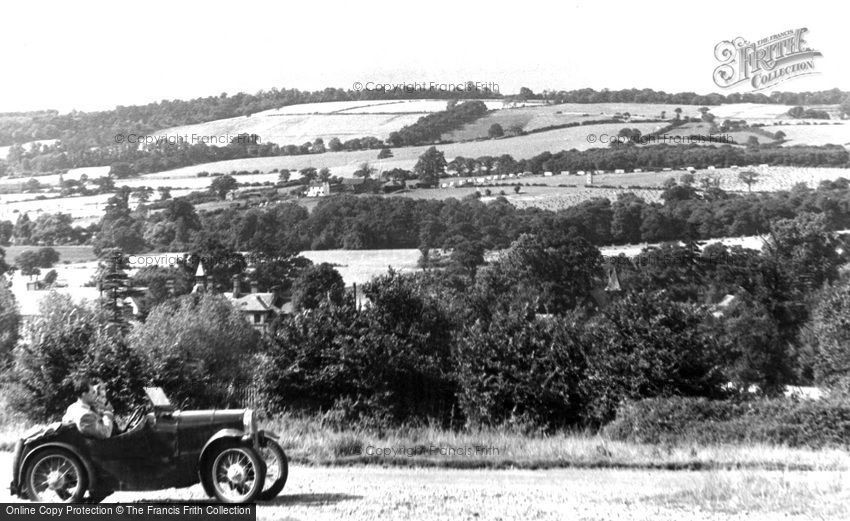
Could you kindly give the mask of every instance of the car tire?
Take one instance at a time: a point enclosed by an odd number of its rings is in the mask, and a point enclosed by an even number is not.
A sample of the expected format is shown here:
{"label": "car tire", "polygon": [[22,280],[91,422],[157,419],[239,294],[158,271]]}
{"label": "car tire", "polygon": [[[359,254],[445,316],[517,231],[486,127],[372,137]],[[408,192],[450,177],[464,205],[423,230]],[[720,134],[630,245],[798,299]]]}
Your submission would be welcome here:
{"label": "car tire", "polygon": [[[265,485],[259,497],[260,500],[267,501],[274,499],[283,489],[288,477],[288,461],[283,449],[275,440],[266,438],[264,446],[261,446],[260,453],[264,460],[266,468]],[[268,472],[269,468],[275,468],[276,464],[279,473],[271,479]]]}
{"label": "car tire", "polygon": [[234,440],[219,443],[206,460],[205,471],[207,480],[216,499],[223,503],[249,503],[254,501],[262,491],[264,483],[265,471],[265,466],[261,458],[252,447]]}
{"label": "car tire", "polygon": [[86,491],[88,484],[88,477],[82,463],[74,454],[67,450],[58,448],[49,448],[37,452],[30,457],[22,474],[23,488],[26,496],[29,500],[39,502],[53,502],[76,503],[81,501]]}

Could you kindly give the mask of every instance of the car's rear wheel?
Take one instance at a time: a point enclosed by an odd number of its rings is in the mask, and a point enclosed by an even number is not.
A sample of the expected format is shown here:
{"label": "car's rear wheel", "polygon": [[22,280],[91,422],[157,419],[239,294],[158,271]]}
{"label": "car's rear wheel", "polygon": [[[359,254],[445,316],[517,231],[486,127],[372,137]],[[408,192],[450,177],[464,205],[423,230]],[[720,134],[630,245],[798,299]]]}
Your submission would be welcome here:
{"label": "car's rear wheel", "polygon": [[26,494],[31,501],[72,503],[81,501],[87,487],[87,478],[84,468],[78,458],[68,451],[61,449],[46,449],[35,454],[25,468],[23,477]]}
{"label": "car's rear wheel", "polygon": [[264,487],[260,495],[260,499],[265,501],[273,499],[281,492],[285,485],[288,475],[288,463],[287,458],[282,448],[275,440],[267,438],[264,445],[260,447],[260,453],[266,466],[265,483]]}
{"label": "car's rear wheel", "polygon": [[254,449],[249,446],[236,442],[227,442],[220,445],[209,460],[210,464],[207,468],[209,481],[213,492],[216,498],[223,503],[247,503],[255,500],[263,489],[265,470],[263,462]]}

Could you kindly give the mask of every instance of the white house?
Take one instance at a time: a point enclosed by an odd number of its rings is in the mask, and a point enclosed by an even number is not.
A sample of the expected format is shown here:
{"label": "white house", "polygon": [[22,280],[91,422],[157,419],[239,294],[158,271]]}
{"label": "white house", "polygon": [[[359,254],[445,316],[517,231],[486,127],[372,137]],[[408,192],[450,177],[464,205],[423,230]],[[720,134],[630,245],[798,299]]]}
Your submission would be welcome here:
{"label": "white house", "polygon": [[308,187],[306,194],[307,197],[322,197],[330,195],[331,192],[329,182],[323,182],[323,183],[315,185]]}

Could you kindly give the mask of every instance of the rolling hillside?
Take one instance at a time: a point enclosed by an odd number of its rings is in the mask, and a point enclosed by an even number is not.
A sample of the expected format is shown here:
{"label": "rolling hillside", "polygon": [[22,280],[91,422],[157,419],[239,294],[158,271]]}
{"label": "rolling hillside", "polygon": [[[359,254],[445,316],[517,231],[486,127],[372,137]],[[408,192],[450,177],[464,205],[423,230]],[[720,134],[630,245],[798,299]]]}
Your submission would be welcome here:
{"label": "rolling hillside", "polygon": [[[427,114],[445,110],[447,102],[443,100],[403,100],[398,101],[363,101],[316,103],[287,106],[279,109],[265,111],[242,117],[231,118],[193,125],[170,128],[157,132],[156,136],[182,135],[215,136],[235,135],[241,133],[258,134],[263,142],[271,142],[281,145],[294,144],[298,145],[321,138],[327,143],[334,136],[343,141],[354,138],[370,136],[385,140],[390,133],[412,124]],[[483,101],[492,109],[501,108],[502,101]]]}

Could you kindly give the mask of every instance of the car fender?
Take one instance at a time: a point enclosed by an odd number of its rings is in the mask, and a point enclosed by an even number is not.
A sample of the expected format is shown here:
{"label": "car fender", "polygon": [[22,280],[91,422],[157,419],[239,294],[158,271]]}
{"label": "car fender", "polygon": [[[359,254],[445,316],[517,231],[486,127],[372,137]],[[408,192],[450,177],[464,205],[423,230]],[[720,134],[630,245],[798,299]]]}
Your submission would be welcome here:
{"label": "car fender", "polygon": [[86,472],[88,480],[88,488],[91,490],[96,490],[98,483],[98,476],[93,464],[79,449],[70,444],[62,442],[50,442],[41,444],[31,450],[24,456],[15,472],[16,472],[15,478],[19,491],[24,490],[23,483],[23,472],[34,455],[45,449],[54,448],[59,448],[67,451],[73,454],[82,464]]}
{"label": "car fender", "polygon": [[198,461],[198,472],[200,480],[205,491],[211,498],[213,495],[212,486],[209,482],[204,469],[204,461],[210,450],[218,442],[225,439],[235,439],[239,441],[250,441],[250,436],[246,439],[246,435],[243,430],[232,428],[227,428],[218,431],[207,441],[201,451]]}
{"label": "car fender", "polygon": [[260,430],[258,434],[259,441],[261,446],[265,445],[267,439],[272,440],[279,443],[279,435],[273,432],[264,430]]}

